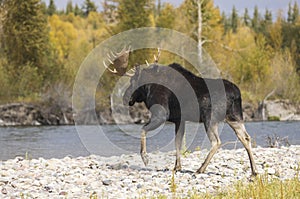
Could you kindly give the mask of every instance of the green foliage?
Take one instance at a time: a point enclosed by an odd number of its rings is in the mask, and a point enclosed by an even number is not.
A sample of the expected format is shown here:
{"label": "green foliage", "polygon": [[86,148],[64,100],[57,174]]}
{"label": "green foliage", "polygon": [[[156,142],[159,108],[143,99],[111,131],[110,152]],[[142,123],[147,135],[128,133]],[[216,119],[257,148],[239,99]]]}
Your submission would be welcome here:
{"label": "green foliage", "polygon": [[11,92],[9,78],[9,76],[6,71],[7,64],[7,60],[3,59],[5,58],[0,58],[0,83],[1,87],[0,92],[0,101],[5,101],[9,100]]}
{"label": "green foliage", "polygon": [[266,24],[272,24],[272,12],[267,9],[266,10],[264,17],[264,20]]}
{"label": "green foliage", "polygon": [[29,0],[27,1],[13,0],[11,1],[5,1],[0,8],[7,10],[0,25],[0,31],[3,30],[3,39],[1,44],[4,50],[2,52],[1,56],[5,57],[4,62],[2,62],[1,67],[5,69],[5,76],[9,83],[8,90],[2,98],[6,100],[10,98],[25,98],[32,95],[34,99],[42,89],[44,83],[53,81],[59,72],[58,68],[59,64],[56,62],[55,55],[51,48],[49,41],[49,37],[48,26],[44,8],[42,3],[38,0]]}
{"label": "green foliage", "polygon": [[0,82],[1,86],[0,95],[0,101],[5,102],[10,102],[13,98],[16,101],[25,101],[29,98],[36,100],[39,93],[42,87],[43,82],[41,77],[38,73],[38,69],[30,65],[25,65],[19,68],[18,74],[15,73],[13,68],[11,68],[5,59],[0,59]]}
{"label": "green foliage", "polygon": [[250,17],[248,11],[248,10],[249,9],[245,8],[243,19],[243,21],[245,26],[249,26],[250,24]]}
{"label": "green foliage", "polygon": [[56,6],[54,2],[54,0],[50,0],[49,6],[48,6],[47,10],[47,14],[51,16],[56,13]]}
{"label": "green foliage", "polygon": [[297,21],[299,17],[299,7],[296,1],[295,2],[293,7],[292,22],[293,23],[295,24]]}
{"label": "green foliage", "polygon": [[[215,33],[212,33],[219,28],[220,24],[221,18],[219,10],[215,7],[212,0],[203,0],[201,5],[202,19],[202,24],[204,24],[202,28],[203,30],[202,36],[210,40],[211,36]],[[181,20],[187,20],[184,22],[188,24],[187,30],[183,30],[183,32],[185,32],[189,33],[192,37],[196,39],[198,34],[197,35],[198,27],[198,0],[185,0],[182,5],[180,9],[182,10],[181,12],[185,13],[186,17]]]}
{"label": "green foliage", "polygon": [[20,97],[24,97],[32,95],[37,94],[39,93],[42,86],[42,78],[39,74],[38,72],[38,68],[35,67],[31,65],[23,65],[19,71],[19,75],[12,80],[11,80],[10,84],[13,85],[16,90],[15,92],[19,94],[17,95]]}
{"label": "green foliage", "polygon": [[83,3],[83,8],[82,8],[84,16],[86,16],[86,17],[90,14],[88,13],[95,12],[97,11],[97,8],[94,2],[90,0],[85,0],[84,5]]}
{"label": "green foliage", "polygon": [[287,15],[288,13],[287,22],[290,23],[295,24],[297,22],[299,15],[299,7],[296,1],[295,2],[293,6],[292,6],[290,1],[288,7],[288,11]]}
{"label": "green foliage", "polygon": [[71,13],[74,13],[74,10],[72,1],[69,0],[66,7],[66,13],[67,15]]}
{"label": "green foliage", "polygon": [[150,11],[149,0],[120,0],[119,3],[118,9],[119,21],[118,25],[119,29],[119,31],[123,31],[131,29],[150,26],[150,21],[149,17]]}
{"label": "green foliage", "polygon": [[160,8],[160,11],[158,16],[156,20],[156,26],[159,27],[167,28],[172,29],[174,27],[176,15],[175,8],[170,4],[167,3],[163,5],[163,8]]}
{"label": "green foliage", "polygon": [[48,36],[47,21],[41,9],[41,5],[39,0],[31,0],[25,1],[15,0],[13,1],[8,1],[7,5],[9,12],[8,11],[3,24],[3,32],[5,36],[5,40],[4,40],[6,51],[6,56],[9,62],[16,66],[27,64],[28,62],[32,63],[38,67],[42,67],[43,63],[44,53],[48,51]]}
{"label": "green foliage", "polygon": [[235,5],[232,10],[231,19],[231,26],[233,33],[236,33],[237,32],[238,24],[238,16],[237,11],[235,7]]}
{"label": "green foliage", "polygon": [[261,17],[259,13],[258,8],[259,7],[255,6],[253,16],[251,23],[251,25],[253,29],[255,32],[259,32],[260,29],[260,25]]}
{"label": "green foliage", "polygon": [[270,121],[280,121],[280,117],[276,116],[268,116],[267,120]]}

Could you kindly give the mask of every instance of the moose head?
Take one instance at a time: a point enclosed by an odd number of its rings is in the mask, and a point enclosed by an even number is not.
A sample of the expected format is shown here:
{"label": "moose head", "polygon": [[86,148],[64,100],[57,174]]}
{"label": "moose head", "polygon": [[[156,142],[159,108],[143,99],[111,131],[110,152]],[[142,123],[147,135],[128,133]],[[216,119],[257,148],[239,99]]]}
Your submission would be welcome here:
{"label": "moose head", "polygon": [[115,53],[111,51],[110,54],[107,55],[107,59],[111,66],[115,67],[112,69],[107,65],[105,61],[103,61],[103,63],[107,70],[113,74],[120,76],[126,76],[130,77],[130,85],[125,92],[123,97],[123,101],[124,105],[126,105],[133,106],[136,102],[139,103],[144,101],[146,96],[146,94],[144,93],[142,88],[140,88],[141,84],[142,81],[148,79],[153,79],[153,75],[154,74],[149,71],[150,70],[155,67],[158,62],[161,52],[159,47],[157,50],[157,55],[154,55],[154,64],[150,66],[150,65],[146,59],[146,63],[149,68],[147,69],[142,69],[140,65],[135,65],[134,68],[133,68],[128,71],[128,65],[129,55],[131,50],[130,45],[128,48],[124,47],[119,53]]}

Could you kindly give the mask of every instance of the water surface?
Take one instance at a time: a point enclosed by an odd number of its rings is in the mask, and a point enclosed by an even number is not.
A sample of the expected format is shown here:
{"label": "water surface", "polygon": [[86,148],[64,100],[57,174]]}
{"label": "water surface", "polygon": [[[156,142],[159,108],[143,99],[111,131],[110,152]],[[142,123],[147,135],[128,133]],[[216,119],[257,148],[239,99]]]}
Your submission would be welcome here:
{"label": "water surface", "polygon": [[[139,153],[140,145],[140,133],[142,125],[106,125],[102,126],[52,126],[30,127],[4,127],[0,128],[0,160],[4,160],[26,155],[30,158],[36,158],[40,157],[47,158],[62,158],[69,155],[73,157],[82,156],[93,154],[105,156],[119,155],[127,153]],[[248,122],[246,126],[247,131],[259,146],[267,146],[266,137],[271,135],[273,138],[275,134],[282,138],[287,137],[290,144],[300,144],[300,122]],[[173,124],[167,124],[153,132],[149,132],[147,137],[147,147],[149,152],[154,151],[165,151],[174,150],[174,130],[175,128]],[[209,148],[210,144],[207,138],[202,124],[187,123],[185,144],[190,151],[196,148]],[[226,124],[220,125],[219,130],[222,143],[229,143],[222,147],[230,149],[242,146],[237,139],[232,129]]]}

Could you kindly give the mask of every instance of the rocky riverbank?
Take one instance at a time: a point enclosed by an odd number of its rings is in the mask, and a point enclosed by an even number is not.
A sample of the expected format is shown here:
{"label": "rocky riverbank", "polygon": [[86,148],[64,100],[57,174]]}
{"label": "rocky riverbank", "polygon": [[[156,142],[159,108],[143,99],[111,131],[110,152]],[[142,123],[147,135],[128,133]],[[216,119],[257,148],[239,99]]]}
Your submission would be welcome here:
{"label": "rocky riverbank", "polygon": [[[109,107],[105,109],[96,111],[94,110],[85,110],[84,112],[76,113],[73,111],[71,106],[58,106],[54,103],[37,105],[22,103],[12,103],[10,104],[0,105],[0,126],[23,126],[46,125],[74,125],[74,119],[76,119],[77,124],[115,124],[116,122],[121,123],[144,123],[148,121],[150,116],[149,112],[143,104],[137,104],[134,106],[129,108],[129,115],[124,115],[120,114],[123,107],[114,107],[118,109],[114,115]],[[277,100],[273,101],[265,101],[263,104],[256,107],[250,104],[244,104],[243,107],[244,117],[245,121],[278,120],[284,121],[289,120],[300,120],[300,107],[291,103],[287,100]]]}
{"label": "rocky riverbank", "polygon": [[[166,196],[170,199],[175,194],[179,197],[186,197],[193,193],[200,193],[221,191],[233,186],[238,181],[249,182],[250,171],[248,158],[244,149],[230,150],[220,150],[214,157],[211,163],[208,167],[206,173],[195,175],[191,172],[196,171],[207,154],[207,150],[193,152],[183,155],[182,160],[183,172],[177,172],[172,179],[172,170],[175,157],[173,152],[164,153],[160,152],[149,154],[151,159],[150,163],[148,167],[144,167],[139,154],[126,155],[110,157],[102,157],[93,155],[86,157],[77,157],[79,158],[66,157],[62,159],[51,159],[47,160],[42,158],[29,160],[19,157],[6,161],[0,161],[0,168],[1,172],[0,179],[0,198],[48,198],[97,198],[131,198],[150,197],[162,195]],[[300,145],[287,147],[277,148],[254,148],[254,154],[258,169],[260,174],[266,174],[283,180],[295,177],[299,171],[300,151]],[[176,189],[172,185],[176,184]]]}
{"label": "rocky riverbank", "polygon": [[0,105],[0,126],[25,126],[48,125],[63,125],[74,124],[73,117],[72,108],[69,107],[65,108],[55,107],[51,107],[43,105],[37,105],[22,103],[12,103],[8,104]]}

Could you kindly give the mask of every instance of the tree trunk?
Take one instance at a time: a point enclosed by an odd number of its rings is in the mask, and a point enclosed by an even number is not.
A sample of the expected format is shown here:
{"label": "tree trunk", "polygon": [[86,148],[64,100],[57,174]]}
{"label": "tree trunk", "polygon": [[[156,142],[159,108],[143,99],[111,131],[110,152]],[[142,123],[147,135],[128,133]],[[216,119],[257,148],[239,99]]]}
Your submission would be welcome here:
{"label": "tree trunk", "polygon": [[202,43],[203,45],[202,38],[202,3],[201,1],[203,0],[198,0],[198,60],[200,65],[201,65],[203,61],[202,54]]}

